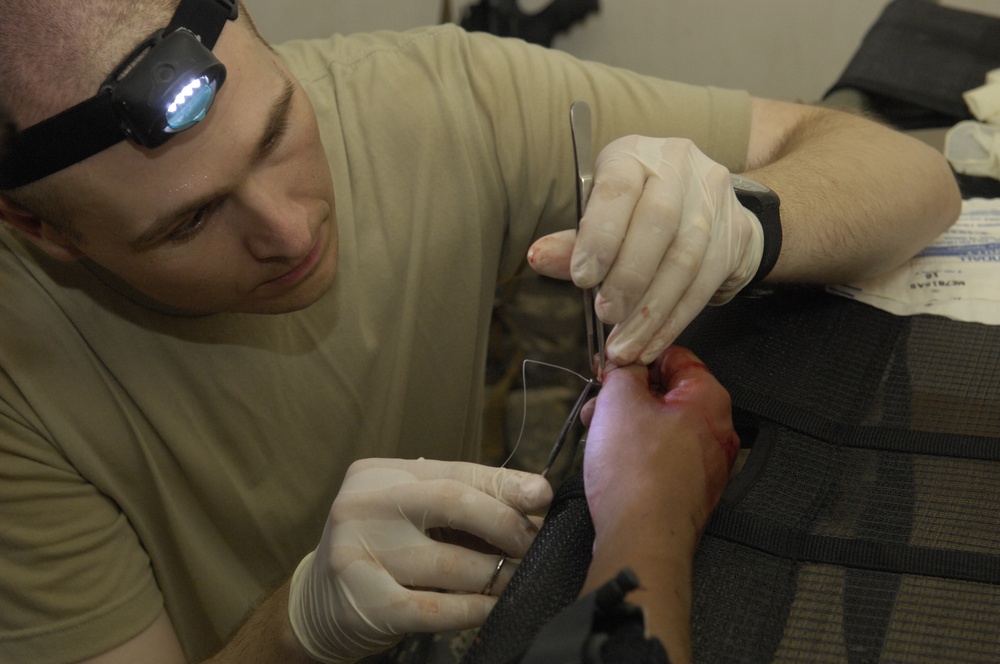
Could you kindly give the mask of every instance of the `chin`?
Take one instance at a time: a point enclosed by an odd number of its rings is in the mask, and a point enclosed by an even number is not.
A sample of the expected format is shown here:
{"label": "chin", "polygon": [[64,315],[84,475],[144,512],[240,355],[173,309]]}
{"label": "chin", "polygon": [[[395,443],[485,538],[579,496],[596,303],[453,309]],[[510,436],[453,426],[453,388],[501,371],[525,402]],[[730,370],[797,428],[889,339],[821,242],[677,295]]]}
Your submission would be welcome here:
{"label": "chin", "polygon": [[281,294],[250,300],[231,309],[230,313],[277,314],[285,314],[306,309],[314,304],[326,295],[334,285],[338,265],[335,252],[328,252],[326,257],[316,267],[315,271],[296,286]]}
{"label": "chin", "polygon": [[259,303],[253,306],[233,311],[233,313],[243,313],[267,315],[275,315],[292,313],[306,309],[316,303],[329,288],[317,294],[313,297],[305,298],[299,298],[270,302]]}
{"label": "chin", "polygon": [[304,284],[298,289],[282,297],[252,302],[243,307],[234,308],[233,313],[274,314],[284,314],[303,310],[313,305],[329,292],[333,284],[332,276],[329,280],[315,280],[314,283]]}

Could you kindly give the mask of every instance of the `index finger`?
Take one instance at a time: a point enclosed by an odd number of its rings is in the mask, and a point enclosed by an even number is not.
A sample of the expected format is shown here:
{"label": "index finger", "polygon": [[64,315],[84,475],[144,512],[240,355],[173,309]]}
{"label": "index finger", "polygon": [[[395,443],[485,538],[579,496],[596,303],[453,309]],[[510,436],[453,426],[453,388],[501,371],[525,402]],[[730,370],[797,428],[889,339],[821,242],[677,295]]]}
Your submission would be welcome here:
{"label": "index finger", "polygon": [[552,500],[552,489],[548,482],[538,474],[465,462],[453,462],[422,459],[416,461],[412,471],[417,478],[422,480],[441,479],[449,479],[459,481],[524,512],[532,512],[545,508]]}
{"label": "index finger", "polygon": [[598,159],[593,188],[583,217],[580,222],[571,262],[571,273],[574,283],[581,288],[593,288],[601,282],[610,270],[623,242],[636,205],[641,195],[646,177],[645,169],[640,163],[629,157],[613,143],[601,153]]}
{"label": "index finger", "polygon": [[396,623],[394,627],[407,633],[436,632],[467,629],[481,626],[497,601],[497,597],[475,594],[462,594],[440,593],[429,591],[409,590],[394,603]]}

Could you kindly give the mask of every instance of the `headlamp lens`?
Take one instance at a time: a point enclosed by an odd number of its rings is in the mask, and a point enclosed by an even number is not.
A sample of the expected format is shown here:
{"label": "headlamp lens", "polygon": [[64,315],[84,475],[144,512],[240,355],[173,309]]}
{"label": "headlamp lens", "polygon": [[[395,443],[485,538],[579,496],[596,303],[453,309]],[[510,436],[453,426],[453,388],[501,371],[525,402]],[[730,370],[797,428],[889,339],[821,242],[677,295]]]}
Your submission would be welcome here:
{"label": "headlamp lens", "polygon": [[172,133],[181,131],[202,120],[212,105],[217,89],[217,80],[204,75],[191,81],[178,93],[173,101],[167,106],[166,117],[167,127],[163,130]]}
{"label": "headlamp lens", "polygon": [[[187,130],[205,118],[225,80],[226,69],[195,35],[186,29],[180,28],[165,36],[156,33],[115,71],[102,88],[110,91],[113,103],[128,137],[140,145],[151,149],[159,147],[177,133]],[[142,58],[133,64],[136,56]],[[126,68],[128,73],[120,74]]]}

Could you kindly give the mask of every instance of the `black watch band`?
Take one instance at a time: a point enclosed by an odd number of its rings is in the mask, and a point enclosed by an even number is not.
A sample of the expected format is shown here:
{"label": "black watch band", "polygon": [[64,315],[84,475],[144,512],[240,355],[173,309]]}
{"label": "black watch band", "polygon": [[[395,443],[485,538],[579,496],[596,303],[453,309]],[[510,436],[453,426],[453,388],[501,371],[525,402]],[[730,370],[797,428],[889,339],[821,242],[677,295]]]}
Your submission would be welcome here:
{"label": "black watch band", "polygon": [[761,261],[755,274],[748,285],[760,282],[772,271],[779,257],[782,243],[782,230],[780,216],[780,200],[777,194],[765,185],[746,177],[734,174],[732,180],[735,193],[741,205],[754,214],[760,223],[763,233],[763,249]]}

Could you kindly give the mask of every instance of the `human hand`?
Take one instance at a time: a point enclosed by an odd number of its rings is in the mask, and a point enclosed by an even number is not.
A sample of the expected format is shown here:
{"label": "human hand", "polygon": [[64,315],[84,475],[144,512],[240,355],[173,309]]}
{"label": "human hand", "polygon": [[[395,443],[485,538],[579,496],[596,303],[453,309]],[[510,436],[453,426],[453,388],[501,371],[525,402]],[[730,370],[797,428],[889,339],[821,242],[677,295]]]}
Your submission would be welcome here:
{"label": "human hand", "polygon": [[[541,520],[524,516],[547,507],[552,497],[551,486],[538,475],[465,463],[423,460],[369,459],[352,463],[331,511],[318,548],[302,560],[292,579],[289,594],[289,616],[298,640],[315,660],[322,662],[352,662],[390,647],[406,633],[464,629],[482,624],[497,598],[482,594],[498,567],[498,556],[432,539],[430,531],[443,528],[456,530],[487,543],[509,558],[522,558],[536,535]],[[506,565],[492,588],[497,595],[511,577],[514,565]]]}
{"label": "human hand", "polygon": [[649,368],[634,365],[607,370],[601,392],[582,414],[589,427],[584,458],[584,473],[587,498],[597,534],[622,531],[635,533],[648,526],[665,533],[669,524],[693,525],[691,545],[697,539],[728,481],[730,468],[739,450],[739,439],[733,428],[730,396],[692,352],[673,345]]}
{"label": "human hand", "polygon": [[596,307],[599,319],[615,326],[607,341],[608,358],[618,364],[650,363],[666,348],[708,303],[724,304],[751,281],[760,264],[763,250],[763,232],[757,219],[737,201],[728,170],[707,157],[690,140],[671,138],[664,139],[630,136],[611,142],[597,158],[594,185],[578,234],[569,231],[540,238],[529,251],[528,261],[536,271],[547,276],[571,280],[582,289],[600,286]]}
{"label": "human hand", "polygon": [[584,457],[585,491],[595,530],[594,555],[583,590],[590,593],[627,566],[637,573],[642,585],[627,598],[643,608],[647,633],[660,639],[673,662],[691,661],[690,629],[691,583],[694,554],[703,530],[726,485],[740,443],[732,425],[730,396],[691,351],[672,345],[650,367],[608,365],[599,397],[585,406],[582,416],[589,429]]}

